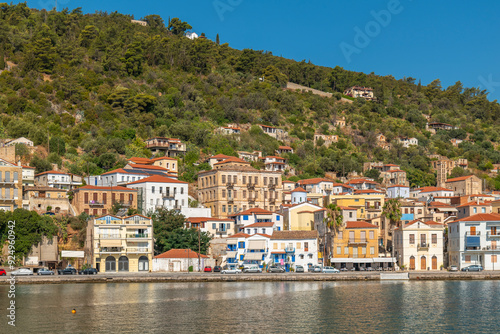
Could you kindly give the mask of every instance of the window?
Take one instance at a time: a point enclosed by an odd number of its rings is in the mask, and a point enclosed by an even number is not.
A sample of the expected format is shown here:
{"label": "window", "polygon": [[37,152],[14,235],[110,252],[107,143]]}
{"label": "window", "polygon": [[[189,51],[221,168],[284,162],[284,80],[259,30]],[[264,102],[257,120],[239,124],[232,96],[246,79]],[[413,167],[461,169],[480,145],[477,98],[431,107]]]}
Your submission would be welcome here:
{"label": "window", "polygon": [[226,206],[224,205],[222,205],[222,212],[224,212],[225,214],[226,210]]}
{"label": "window", "polygon": [[409,243],[411,244],[415,244],[415,236],[414,234],[410,234],[409,237]]}
{"label": "window", "polygon": [[477,211],[477,208],[475,207],[474,206],[473,211],[476,215]]}
{"label": "window", "polygon": [[349,218],[353,218],[353,213],[351,212],[349,212]]}
{"label": "window", "polygon": [[481,210],[482,213],[486,213],[486,208],[484,207],[482,207]]}
{"label": "window", "polygon": [[225,198],[226,196],[226,191],[224,190],[222,190],[222,198]]}
{"label": "window", "polygon": [[366,255],[366,248],[364,245],[362,248],[362,255]]}
{"label": "window", "polygon": [[243,190],[243,198],[245,199],[247,195],[247,194],[246,190]]}
{"label": "window", "polygon": [[212,229],[215,230],[216,230],[216,223],[212,223]]}
{"label": "window", "polygon": [[349,247],[344,247],[344,255],[349,255]]}
{"label": "window", "polygon": [[343,239],[343,231],[339,231],[338,234],[338,238],[339,240]]}
{"label": "window", "polygon": [[374,239],[374,231],[369,231],[369,237],[370,239]]}
{"label": "window", "polygon": [[222,182],[223,184],[226,183],[226,176],[224,175],[222,175]]}
{"label": "window", "polygon": [[246,184],[246,176],[243,176],[242,179],[242,183],[245,184]]}
{"label": "window", "polygon": [[276,249],[274,250],[278,249],[278,244],[277,243],[273,243],[273,249]]}
{"label": "window", "polygon": [[304,251],[308,251],[308,242],[304,242]]}
{"label": "window", "polygon": [[240,255],[240,261],[243,261],[244,259],[244,255]]}
{"label": "window", "polygon": [[497,263],[497,255],[491,255],[491,262],[493,263]]}
{"label": "window", "polygon": [[465,255],[465,261],[466,263],[470,263],[471,261],[471,255]]}
{"label": "window", "polygon": [[281,245],[280,249],[285,249],[285,243],[281,243],[281,244],[280,247]]}
{"label": "window", "polygon": [[476,235],[476,226],[471,226],[470,229],[470,235],[472,236]]}
{"label": "window", "polygon": [[228,213],[231,213],[232,206],[230,205],[228,205]]}
{"label": "window", "polygon": [[370,249],[370,255],[374,255],[375,253],[375,247],[371,246]]}
{"label": "window", "polygon": [[301,249],[301,244],[302,243],[298,242],[296,244],[296,249]]}
{"label": "window", "polygon": [[[263,180],[263,184],[266,185],[267,185],[267,177],[264,177]],[[272,183],[272,179],[270,179],[270,183]]]}
{"label": "window", "polygon": [[89,202],[89,197],[88,199],[89,195],[88,197],[89,194],[88,193],[84,193],[84,204],[88,204]]}
{"label": "window", "polygon": [[152,194],[156,193],[155,192],[155,188],[153,185],[151,189],[152,189]]}
{"label": "window", "polygon": [[107,204],[107,195],[108,194],[104,193],[102,195],[103,204]]}
{"label": "window", "polygon": [[256,175],[254,178],[254,182],[257,186],[258,182],[258,178]]}
{"label": "window", "polygon": [[184,194],[184,189],[182,186],[180,189],[180,193],[183,194]]}
{"label": "window", "polygon": [[437,234],[432,234],[432,242],[433,244],[437,244]]}
{"label": "window", "polygon": [[349,242],[354,242],[355,238],[355,232],[353,231],[349,231]]}
{"label": "window", "polygon": [[341,246],[337,246],[337,254],[341,254]]}
{"label": "window", "polygon": [[238,241],[238,248],[245,248],[245,242],[244,241],[240,241],[239,243]]}
{"label": "window", "polygon": [[362,242],[366,242],[366,231],[361,231],[360,234],[360,241]]}

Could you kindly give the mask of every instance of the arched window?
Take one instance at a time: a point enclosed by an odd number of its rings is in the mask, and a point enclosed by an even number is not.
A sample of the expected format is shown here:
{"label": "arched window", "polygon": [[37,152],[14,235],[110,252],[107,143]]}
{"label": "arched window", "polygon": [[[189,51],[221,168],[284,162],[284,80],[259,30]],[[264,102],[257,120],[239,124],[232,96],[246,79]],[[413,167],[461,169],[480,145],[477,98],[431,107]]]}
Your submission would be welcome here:
{"label": "arched window", "polygon": [[106,272],[115,272],[116,270],[116,259],[112,256],[108,256],[106,259],[105,264],[105,268]]}
{"label": "arched window", "polygon": [[140,271],[149,271],[149,262],[148,257],[144,256],[142,256],[139,258],[139,262],[138,269]]}
{"label": "arched window", "polygon": [[118,261],[118,271],[129,271],[129,261],[127,257],[125,256],[121,256]]}

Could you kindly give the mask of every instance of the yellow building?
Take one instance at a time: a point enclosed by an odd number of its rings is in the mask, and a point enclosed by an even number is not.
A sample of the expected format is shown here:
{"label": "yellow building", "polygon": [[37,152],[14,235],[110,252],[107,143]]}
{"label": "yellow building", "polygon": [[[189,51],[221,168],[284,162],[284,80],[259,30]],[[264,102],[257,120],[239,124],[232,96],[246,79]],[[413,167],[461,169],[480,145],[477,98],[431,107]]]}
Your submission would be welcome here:
{"label": "yellow building", "polygon": [[22,181],[22,167],[7,161],[3,159],[0,159],[0,210],[12,211],[18,208],[22,208],[23,204],[22,197],[23,192],[22,189],[23,182]]}
{"label": "yellow building", "polygon": [[111,215],[106,215],[94,219],[93,221],[89,222],[87,229],[87,240],[85,250],[87,258],[99,272],[148,272],[152,267],[153,251],[153,224],[152,219],[141,215],[135,215],[127,217],[119,217]]}
{"label": "yellow building", "polygon": [[250,163],[235,157],[231,157],[223,161],[214,164],[214,169],[207,171],[203,171],[198,174],[198,199],[204,206],[211,209],[212,217],[224,218],[245,210],[256,207],[262,208],[266,210],[274,211],[278,209],[282,202],[282,184],[280,172],[275,172],[258,170],[250,166]]}
{"label": "yellow building", "polygon": [[378,246],[378,227],[364,221],[348,221],[345,225],[335,236],[333,240],[333,252],[331,262],[338,268],[372,268],[379,267],[382,261],[379,261]]}
{"label": "yellow building", "polygon": [[315,221],[315,213],[319,211],[323,211],[325,209],[319,206],[306,202],[301,203],[293,205],[288,204],[283,206],[280,212],[283,216],[284,226],[284,231],[308,231],[318,229],[314,226],[322,222],[322,221]]}
{"label": "yellow building", "polygon": [[[339,206],[357,208],[357,215],[358,219],[367,219],[367,212],[370,209],[374,209],[377,211],[384,206],[385,200],[385,194],[380,193],[378,194],[354,194],[332,195],[328,196],[325,201],[329,204],[333,203]],[[370,219],[374,217],[371,215]]]}

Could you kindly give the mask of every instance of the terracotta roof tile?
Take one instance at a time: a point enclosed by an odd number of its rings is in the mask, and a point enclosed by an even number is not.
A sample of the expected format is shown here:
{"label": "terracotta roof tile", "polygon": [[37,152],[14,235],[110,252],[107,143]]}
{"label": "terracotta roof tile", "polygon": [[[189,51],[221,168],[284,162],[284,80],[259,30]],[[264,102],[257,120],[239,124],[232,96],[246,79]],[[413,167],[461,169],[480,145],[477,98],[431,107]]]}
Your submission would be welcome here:
{"label": "terracotta roof tile", "polygon": [[364,221],[350,221],[346,222],[346,229],[359,228],[378,228],[378,226],[368,223]]}
{"label": "terracotta roof tile", "polygon": [[189,184],[186,182],[182,181],[162,176],[158,175],[154,175],[140,180],[129,183],[128,184],[128,185],[144,183],[148,182],[161,183],[172,183]]}
{"label": "terracotta roof tile", "polygon": [[490,213],[492,214],[479,213],[481,214],[477,214],[467,217],[456,220],[457,221],[474,221],[472,222],[481,221],[500,221],[500,214]]}
{"label": "terracotta roof tile", "polygon": [[315,239],[318,237],[318,233],[315,229],[311,231],[274,231],[272,237],[271,235],[271,239],[278,240],[286,240],[291,239],[289,240],[306,239]]}
{"label": "terracotta roof tile", "polygon": [[446,184],[448,182],[453,182],[462,181],[470,178],[474,175],[467,175],[469,176],[465,176],[453,178],[446,180]]}
{"label": "terracotta roof tile", "polygon": [[[194,251],[187,249],[172,249],[168,251],[159,255],[155,256],[155,258],[175,258],[173,259],[182,258],[198,258],[198,253]],[[200,253],[200,258],[208,258],[208,256],[201,254]]]}

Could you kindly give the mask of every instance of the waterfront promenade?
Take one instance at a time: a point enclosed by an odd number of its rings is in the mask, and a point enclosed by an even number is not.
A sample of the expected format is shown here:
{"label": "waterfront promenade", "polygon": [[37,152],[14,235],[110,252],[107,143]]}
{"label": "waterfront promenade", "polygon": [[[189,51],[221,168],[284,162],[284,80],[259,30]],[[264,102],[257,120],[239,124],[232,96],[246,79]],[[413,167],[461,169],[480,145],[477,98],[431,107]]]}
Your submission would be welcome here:
{"label": "waterfront promenade", "polygon": [[[269,273],[249,274],[233,274],[227,275],[216,273],[159,273],[105,273],[94,275],[65,275],[43,276],[20,276],[16,278],[16,284],[55,284],[78,283],[139,283],[162,282],[272,282],[280,281],[289,282],[297,281],[298,282],[319,281],[376,281],[380,280],[380,272],[351,272],[331,274],[323,273],[285,273],[273,274]],[[413,271],[409,273],[409,280],[500,280],[500,271],[466,272],[458,272],[438,271],[434,272],[424,271]],[[8,284],[7,280],[11,277],[3,275],[0,279],[0,284]]]}

